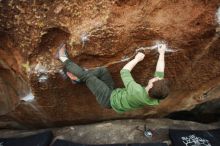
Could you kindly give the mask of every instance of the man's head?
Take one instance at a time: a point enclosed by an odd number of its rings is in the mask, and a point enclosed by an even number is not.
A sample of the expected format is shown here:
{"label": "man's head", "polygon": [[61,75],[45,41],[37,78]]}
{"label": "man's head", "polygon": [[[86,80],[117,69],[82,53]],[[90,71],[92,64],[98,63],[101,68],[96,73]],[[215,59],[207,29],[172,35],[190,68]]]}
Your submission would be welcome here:
{"label": "man's head", "polygon": [[156,78],[152,78],[151,81],[150,79],[146,88],[146,92],[147,91],[149,96],[152,98],[161,100],[167,97],[169,93],[169,89],[168,80],[159,78],[158,77],[154,77]]}

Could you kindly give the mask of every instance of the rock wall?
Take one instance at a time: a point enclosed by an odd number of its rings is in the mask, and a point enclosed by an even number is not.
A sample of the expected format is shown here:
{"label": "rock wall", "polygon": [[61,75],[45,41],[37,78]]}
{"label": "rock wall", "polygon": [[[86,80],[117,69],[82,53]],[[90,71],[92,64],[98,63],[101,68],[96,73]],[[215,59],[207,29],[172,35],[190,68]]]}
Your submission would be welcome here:
{"label": "rock wall", "polygon": [[[190,0],[186,1],[174,0],[170,1],[160,0],[148,1],[150,0],[112,0],[106,1],[89,0],[79,1],[63,0],[53,0],[43,1],[39,0],[29,1],[24,0],[20,1],[11,0],[9,1],[0,1],[0,87],[1,91],[0,98],[0,111],[2,124],[6,122],[28,127],[48,127],[92,122],[112,119],[133,118],[162,117],[170,113],[182,110],[190,110],[196,105],[204,102],[219,98],[220,92],[220,59],[219,34],[217,33],[219,26],[216,15],[220,3],[219,0]],[[111,110],[101,108],[97,103],[94,96],[91,93],[84,85],[74,85],[67,79],[63,78],[62,71],[62,64],[53,58],[57,46],[64,41],[68,41],[68,51],[71,59],[85,68],[91,68],[107,65],[116,83],[116,87],[123,87],[119,74],[120,69],[125,65],[125,62],[114,64],[116,62],[133,54],[137,48],[144,46],[151,46],[158,42],[165,41],[171,49],[177,50],[177,53],[166,53],[166,66],[165,75],[171,82],[171,95],[157,107],[151,107],[147,106],[143,109],[137,110],[123,114],[117,114]],[[152,51],[146,53],[145,59],[137,65],[132,73],[136,81],[143,85],[147,85],[149,79],[152,78],[158,56],[156,52]]]}

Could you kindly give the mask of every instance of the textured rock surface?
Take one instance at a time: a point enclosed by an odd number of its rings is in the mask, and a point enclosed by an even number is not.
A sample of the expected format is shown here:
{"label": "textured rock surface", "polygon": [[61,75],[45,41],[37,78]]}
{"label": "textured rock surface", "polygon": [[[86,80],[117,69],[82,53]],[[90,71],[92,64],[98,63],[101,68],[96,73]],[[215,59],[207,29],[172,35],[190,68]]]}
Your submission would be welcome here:
{"label": "textured rock surface", "polygon": [[[211,125],[201,124],[194,122],[178,121],[166,119],[149,119],[147,120],[119,120],[99,123],[97,124],[93,124],[73,126],[53,129],[51,129],[55,137],[58,137],[70,141],[87,144],[103,144],[126,143],[141,143],[158,142],[162,142],[170,144],[169,133],[169,129],[202,130],[208,130],[215,129],[219,128],[219,123],[216,125]],[[42,130],[32,131],[28,130],[1,130],[0,137],[20,137],[34,134]],[[143,132],[144,128],[144,124],[152,131],[153,135],[152,137],[145,137]]]}
{"label": "textured rock surface", "polygon": [[[209,2],[201,0],[192,0],[186,1],[174,0],[170,1],[160,0],[149,1],[139,0],[117,0],[105,1],[87,0],[83,1],[59,0],[55,1],[51,0],[47,1],[15,1],[11,0],[9,1],[0,1],[0,87],[1,91],[0,98],[0,107],[1,121],[8,121],[9,125],[15,122],[17,126],[38,127],[45,127],[83,123],[112,119],[129,118],[161,117],[173,112],[181,110],[189,110],[198,104],[218,98],[220,94],[220,56],[219,38],[216,32],[218,25],[216,18],[216,14],[220,0],[212,0]],[[172,83],[171,90],[171,95],[157,107],[148,107],[121,115],[116,114],[114,111],[101,108],[97,103],[95,98],[85,86],[81,85],[73,85],[69,80],[63,79],[60,70],[62,66],[58,61],[53,59],[55,49],[63,40],[67,40],[71,59],[83,66],[87,68],[102,66],[121,59],[126,56],[130,56],[138,47],[154,45],[158,41],[164,41],[173,49],[178,50],[178,52],[166,55],[166,78],[170,79]],[[145,59],[136,67],[132,73],[137,82],[145,86],[155,70],[156,61],[158,56],[153,52],[148,52]],[[122,83],[120,79],[119,72],[124,63],[115,64],[108,66],[118,87],[122,87]],[[86,38],[90,39],[87,41],[81,41]]]}

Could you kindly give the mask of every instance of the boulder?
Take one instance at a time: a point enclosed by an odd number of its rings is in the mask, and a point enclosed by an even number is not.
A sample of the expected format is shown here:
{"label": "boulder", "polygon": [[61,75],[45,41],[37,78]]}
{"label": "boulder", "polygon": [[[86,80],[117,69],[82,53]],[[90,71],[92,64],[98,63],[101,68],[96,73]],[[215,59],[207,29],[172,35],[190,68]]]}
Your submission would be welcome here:
{"label": "boulder", "polygon": [[[0,86],[1,90],[0,99],[0,121],[6,121],[27,127],[46,127],[61,126],[73,124],[81,124],[107,120],[130,118],[146,118],[150,117],[161,118],[173,112],[184,110],[189,110],[199,104],[219,98],[220,93],[220,49],[218,45],[220,41],[218,31],[219,26],[218,21],[218,10],[219,0],[213,0],[211,2],[190,0],[186,1],[174,0],[170,1],[158,0],[151,1],[135,0],[115,0],[107,1],[103,0],[77,1],[62,0],[52,1],[15,1],[0,1]],[[69,57],[83,67],[90,69],[96,67],[103,66],[107,66],[112,75],[117,87],[123,87],[119,72],[126,62],[119,62],[122,60],[133,55],[136,49],[141,47],[152,46],[160,42],[165,42],[169,48],[177,52],[167,53],[165,59],[166,63],[165,76],[171,83],[171,93],[167,99],[161,102],[159,106],[153,107],[147,106],[144,108],[122,114],[118,114],[112,110],[100,107],[92,93],[83,85],[72,84],[69,79],[63,78],[62,65],[58,60],[54,59],[56,48],[63,41],[67,42]],[[149,79],[153,76],[158,56],[157,52],[154,50],[146,52],[146,56],[144,60],[136,66],[132,73],[136,81],[146,87]]]}

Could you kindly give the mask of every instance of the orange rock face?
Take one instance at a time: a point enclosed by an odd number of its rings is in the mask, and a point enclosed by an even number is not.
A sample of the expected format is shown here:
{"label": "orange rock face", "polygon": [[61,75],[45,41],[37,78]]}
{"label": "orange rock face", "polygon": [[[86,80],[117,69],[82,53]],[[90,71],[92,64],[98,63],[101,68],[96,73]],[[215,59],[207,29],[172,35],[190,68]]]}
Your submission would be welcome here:
{"label": "orange rock face", "polygon": [[[197,104],[219,98],[220,92],[217,88],[220,88],[220,60],[219,33],[219,25],[216,15],[219,3],[219,0],[212,0],[210,2],[195,0],[184,1],[176,0],[169,1],[161,0],[148,1],[140,0],[112,0],[108,1],[102,0],[98,1],[94,0],[76,1],[65,0],[49,1],[35,1],[31,2],[25,1],[0,1],[0,87],[1,91],[0,98],[0,112],[2,121],[14,121],[22,125],[33,127],[48,127],[82,123],[86,123],[111,119],[132,118],[162,117],[170,113],[181,110],[188,110],[192,108]],[[65,40],[68,44],[68,50],[70,58],[80,65],[86,68],[90,68],[107,65],[116,83],[116,87],[123,87],[119,74],[120,70],[126,62],[116,63],[124,58],[131,56],[138,47],[152,46],[159,42],[164,41],[169,47],[178,52],[166,54],[166,64],[165,75],[171,82],[171,95],[157,107],[148,107],[123,114],[118,114],[111,110],[101,108],[96,101],[95,97],[91,93],[84,85],[74,85],[67,79],[63,78],[62,71],[62,64],[54,58],[57,46]],[[148,81],[152,76],[154,72],[158,56],[155,51],[147,52],[145,59],[137,65],[132,73],[136,81],[143,85],[147,85]]]}

